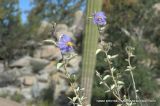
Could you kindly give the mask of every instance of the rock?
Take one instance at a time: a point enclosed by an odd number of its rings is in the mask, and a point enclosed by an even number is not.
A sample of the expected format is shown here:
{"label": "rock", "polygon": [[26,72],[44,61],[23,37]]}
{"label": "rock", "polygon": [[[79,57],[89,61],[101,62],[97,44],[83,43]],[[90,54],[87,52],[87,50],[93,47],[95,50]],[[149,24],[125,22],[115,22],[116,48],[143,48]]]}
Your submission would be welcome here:
{"label": "rock", "polygon": [[9,65],[11,68],[16,67],[24,67],[30,65],[30,61],[31,57],[27,56],[21,58],[20,59],[15,61],[11,64]]}
{"label": "rock", "polygon": [[49,76],[49,74],[47,73],[42,73],[41,75],[37,75],[37,77],[38,81],[43,82],[48,82]]}
{"label": "rock", "polygon": [[19,71],[20,75],[21,76],[32,75],[33,73],[32,74],[33,70],[31,65],[28,66],[26,66],[17,70],[18,73]]}
{"label": "rock", "polygon": [[23,82],[24,85],[29,86],[33,85],[36,81],[36,77],[34,76],[25,76]]}
{"label": "rock", "polygon": [[36,50],[35,49],[34,56],[36,58],[42,58],[51,60],[54,59],[58,59],[58,60],[62,58],[61,54],[60,49],[56,47],[53,45],[44,45],[42,46]]}
{"label": "rock", "polygon": [[73,68],[73,71],[69,73],[73,74],[71,73],[77,73],[75,72],[79,71],[80,68],[79,65],[81,61],[81,56],[77,56],[75,57],[69,61],[69,65]]}
{"label": "rock", "polygon": [[55,35],[57,39],[59,39],[61,35],[65,34],[69,36],[74,39],[74,35],[69,29],[67,25],[63,24],[59,24],[56,26]]}
{"label": "rock", "polygon": [[0,95],[4,95],[5,94],[9,95],[13,95],[21,90],[20,89],[20,88],[13,86],[9,86],[5,87],[1,87],[0,90]]}
{"label": "rock", "polygon": [[60,32],[56,32],[56,36],[58,39],[64,34],[65,34],[69,36],[73,39],[75,38],[72,32],[68,31],[58,31]]}
{"label": "rock", "polygon": [[[75,68],[70,66],[66,68],[67,72],[70,74],[76,73]],[[65,71],[63,67],[62,66],[59,70],[63,72],[64,74],[65,72]]]}
{"label": "rock", "polygon": [[[27,67],[19,68],[14,68],[9,70],[2,73],[0,73],[0,87],[2,82],[2,84],[5,84],[5,86],[10,85],[21,86],[19,85],[23,84],[24,80],[24,76],[32,76],[33,75],[32,71],[32,67],[30,66],[25,66]],[[7,83],[8,81],[8,85]]]}
{"label": "rock", "polygon": [[160,90],[159,90],[155,92],[154,91],[154,96],[155,98],[159,98],[160,96]]}
{"label": "rock", "polygon": [[[160,89],[159,89],[155,91],[154,92],[154,96],[158,98],[160,97]],[[160,86],[160,78],[156,78],[155,80],[158,86]]]}
{"label": "rock", "polygon": [[74,23],[74,25],[79,26],[80,26],[80,24],[84,23],[82,22],[83,16],[83,12],[80,10],[79,10],[75,12]]}
{"label": "rock", "polygon": [[31,92],[31,87],[26,87],[28,88],[22,88],[21,91],[21,95],[28,101],[34,100],[33,99]]}
{"label": "rock", "polygon": [[53,25],[48,22],[44,20],[41,22],[40,28],[38,30],[38,35],[43,34],[47,34],[45,35],[49,34],[52,29],[53,26],[51,26]]}
{"label": "rock", "polygon": [[49,64],[49,61],[45,59],[43,59],[31,58],[30,62],[30,66],[31,65],[34,72],[38,72],[39,71]]}
{"label": "rock", "polygon": [[56,32],[64,31],[68,31],[68,26],[65,24],[57,24],[56,28]]}
{"label": "rock", "polygon": [[37,82],[33,84],[35,85],[32,86],[31,92],[33,97],[35,98],[40,97],[43,90],[48,88],[50,86],[48,85],[50,84],[46,83]]}
{"label": "rock", "polygon": [[84,29],[84,23],[83,12],[79,10],[80,11],[75,12],[75,15],[73,24],[70,29],[74,34],[76,37],[80,37],[79,36],[82,32]]}
{"label": "rock", "polygon": [[[81,57],[79,56],[77,56],[75,57],[69,61],[69,65],[67,67],[67,71],[69,74],[73,74],[78,72],[80,68],[79,65],[81,61]],[[64,68],[62,67],[59,69],[63,72],[65,72]]]}
{"label": "rock", "polygon": [[14,101],[8,99],[0,98],[0,106],[26,106],[24,105],[23,105]]}
{"label": "rock", "polygon": [[146,53],[153,54],[158,54],[159,51],[155,44],[148,41],[144,42],[144,49],[148,52]]}
{"label": "rock", "polygon": [[19,74],[15,72],[17,71],[5,71],[1,73],[0,74],[0,87],[5,87],[6,86],[15,84],[17,81],[17,77],[18,75],[16,74]]}
{"label": "rock", "polygon": [[[27,74],[31,73],[32,69],[34,71],[38,71],[42,69],[47,65],[49,64],[49,61],[45,59],[41,59],[29,57],[30,56],[26,56],[22,58],[18,60],[17,60],[10,65],[11,68],[18,67],[22,74],[26,74],[29,73]],[[24,70],[25,73],[23,73]]]}
{"label": "rock", "polygon": [[27,47],[25,48],[30,47],[37,47],[38,46],[37,42],[33,40],[28,40],[30,41],[26,41],[26,44],[25,42],[24,47]]}
{"label": "rock", "polygon": [[0,62],[0,72],[3,72],[4,70],[4,64]]}
{"label": "rock", "polygon": [[152,8],[155,10],[155,11],[156,16],[159,12],[160,14],[160,3],[155,3],[157,4],[154,4]]}
{"label": "rock", "polygon": [[160,78],[157,78],[156,81],[159,86],[160,86]]}
{"label": "rock", "polygon": [[68,87],[68,83],[67,83],[65,75],[62,73],[58,72],[52,76],[52,82],[54,93],[54,100],[57,100],[58,98],[61,94],[61,92],[63,92],[67,91]]}
{"label": "rock", "polygon": [[52,61],[51,63],[50,61],[50,65],[49,63],[45,68],[40,71],[42,73],[46,73],[44,72],[51,73],[57,72],[56,61]]}
{"label": "rock", "polygon": [[62,92],[59,96],[55,102],[56,102],[57,106],[71,106],[70,102],[69,104],[70,101],[65,93],[66,92]]}

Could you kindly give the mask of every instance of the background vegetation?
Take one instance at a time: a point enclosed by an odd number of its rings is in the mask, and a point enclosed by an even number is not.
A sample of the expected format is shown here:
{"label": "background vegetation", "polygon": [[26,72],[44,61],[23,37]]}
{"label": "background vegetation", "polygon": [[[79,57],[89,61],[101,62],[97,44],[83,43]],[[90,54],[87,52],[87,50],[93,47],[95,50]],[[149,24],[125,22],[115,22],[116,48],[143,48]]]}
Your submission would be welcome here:
{"label": "background vegetation", "polygon": [[[107,36],[106,42],[112,42],[113,46],[110,54],[119,54],[119,58],[115,60],[114,65],[119,71],[123,76],[123,81],[127,83],[127,88],[130,83],[129,77],[123,72],[127,63],[124,61],[126,57],[125,46],[128,45],[135,47],[135,52],[136,58],[131,61],[137,67],[134,73],[136,85],[139,90],[139,94],[142,99],[151,98],[158,100],[159,98],[153,94],[157,93],[159,88],[155,80],[160,77],[160,55],[159,51],[160,47],[160,10],[153,8],[156,3],[160,3],[160,0],[104,0],[103,5],[103,9],[106,13],[107,17],[107,28],[105,32]],[[85,0],[54,0],[55,2],[51,0],[35,0],[30,4],[34,7],[28,12],[28,21],[24,24],[21,19],[21,11],[18,6],[19,0],[0,0],[0,60],[3,60],[6,65],[13,60],[27,54],[32,55],[32,51],[35,49],[38,42],[50,37],[52,33],[50,29],[45,33],[39,34],[38,30],[42,22],[42,21],[46,20],[50,23],[54,22],[59,23],[64,23],[70,26],[73,21],[73,17],[75,12],[80,9],[85,8]],[[95,100],[105,98],[112,98],[112,96],[104,93],[104,88],[98,84],[99,80],[95,78],[92,101],[93,106],[96,106]],[[97,61],[96,68],[101,74],[105,74],[107,67],[103,61],[104,56],[101,52],[97,57]],[[32,41],[34,45],[29,46],[31,41]],[[155,106],[159,104],[155,102]],[[104,102],[102,105],[106,105]]]}

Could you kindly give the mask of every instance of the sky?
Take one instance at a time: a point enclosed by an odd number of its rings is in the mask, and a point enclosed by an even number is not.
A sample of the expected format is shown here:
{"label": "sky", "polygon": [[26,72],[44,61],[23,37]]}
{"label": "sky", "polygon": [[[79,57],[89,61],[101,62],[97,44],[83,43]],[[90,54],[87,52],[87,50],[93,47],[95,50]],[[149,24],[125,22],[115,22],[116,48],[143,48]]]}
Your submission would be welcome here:
{"label": "sky", "polygon": [[[30,0],[19,0],[19,6],[21,10],[22,14],[22,16],[21,14],[22,23],[26,23],[27,21],[27,17],[28,13],[27,15],[26,11],[31,10],[33,6],[31,6],[30,2],[32,1]],[[81,9],[83,12],[85,8],[85,7],[84,5]]]}
{"label": "sky", "polygon": [[21,18],[23,23],[26,23],[27,21],[27,14],[28,13],[24,12],[31,9],[30,0],[19,0],[19,6],[21,10],[22,13]]}

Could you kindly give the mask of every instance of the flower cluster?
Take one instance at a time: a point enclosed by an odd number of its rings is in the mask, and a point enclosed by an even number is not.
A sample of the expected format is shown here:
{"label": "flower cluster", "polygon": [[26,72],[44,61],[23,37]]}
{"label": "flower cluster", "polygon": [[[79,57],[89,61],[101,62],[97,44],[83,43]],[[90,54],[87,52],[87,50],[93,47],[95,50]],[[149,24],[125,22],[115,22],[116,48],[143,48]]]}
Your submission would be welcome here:
{"label": "flower cluster", "polygon": [[[73,48],[74,44],[72,39],[70,39],[72,38],[67,35],[63,34],[60,38],[58,42],[58,46],[60,49],[63,55],[64,54],[70,52],[74,50]],[[106,17],[104,12],[98,12],[94,14],[93,17],[93,23],[97,25],[106,25]]]}
{"label": "flower cluster", "polygon": [[104,12],[98,12],[94,14],[93,15],[93,23],[97,25],[106,25],[106,17]]}
{"label": "flower cluster", "polygon": [[59,47],[62,53],[62,54],[67,53],[73,51],[73,44],[74,46],[73,41],[74,40],[70,39],[72,38],[67,35],[63,34],[60,38],[58,43],[58,47]]}
{"label": "flower cluster", "polygon": [[[100,74],[97,70],[96,74],[97,76],[100,80],[100,84],[102,84],[108,89],[104,92],[109,92],[113,94],[118,102],[120,104],[116,105],[122,106],[123,104],[126,106],[131,106],[135,104],[136,103],[130,102],[128,101],[131,100],[127,98],[127,95],[123,95],[121,94],[121,90],[125,85],[125,83],[121,77],[119,72],[117,70],[112,63],[114,58],[115,58],[119,55],[110,55],[108,54],[110,49],[111,49],[111,43],[106,43],[102,41],[104,40],[100,38],[101,40],[101,44],[102,48],[97,50],[96,53],[97,55],[100,51],[101,52],[105,53],[106,57],[104,60],[107,64],[108,63],[110,73],[104,76],[100,75]],[[74,45],[72,38],[70,36],[63,34],[60,38],[57,44],[57,45],[61,51],[62,55],[74,51],[73,47]],[[106,19],[108,17],[106,17],[104,12],[100,11],[101,12],[94,13],[93,18],[93,23],[97,25],[100,36],[101,35],[100,37],[104,36],[104,33],[103,33],[105,25],[107,24]],[[71,98],[69,98],[74,105],[83,106],[85,98],[85,97],[80,95],[80,91],[84,91],[81,89],[78,88],[80,87],[75,86],[76,82],[70,82],[71,87],[75,95],[75,97]],[[136,68],[131,66],[130,57],[131,57],[135,56],[132,54],[133,48],[127,47],[126,52],[127,50],[128,58],[127,60],[128,64],[126,71],[129,71],[130,73],[133,84],[133,89],[135,94],[135,98],[137,101],[138,97],[137,92],[138,91],[136,88],[134,79],[132,71],[133,70]],[[67,71],[67,66],[69,62],[72,58],[74,58],[75,57],[70,54],[70,58],[64,59],[62,63],[58,63],[56,68],[64,66],[63,67],[66,75],[68,79],[72,79],[72,75],[70,75]],[[113,81],[111,83],[107,83],[107,81],[108,79]],[[127,102],[124,102],[125,101]]]}

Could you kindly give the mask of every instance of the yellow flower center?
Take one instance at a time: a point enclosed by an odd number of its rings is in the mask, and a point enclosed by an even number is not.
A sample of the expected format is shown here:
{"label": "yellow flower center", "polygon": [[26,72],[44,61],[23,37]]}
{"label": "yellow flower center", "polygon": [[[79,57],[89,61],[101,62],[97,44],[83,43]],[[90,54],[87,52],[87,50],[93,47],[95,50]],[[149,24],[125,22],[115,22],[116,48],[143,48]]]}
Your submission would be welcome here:
{"label": "yellow flower center", "polygon": [[103,18],[100,16],[98,16],[97,19],[100,20]]}
{"label": "yellow flower center", "polygon": [[69,46],[73,46],[73,43],[71,42],[67,42],[67,44],[65,45]]}

